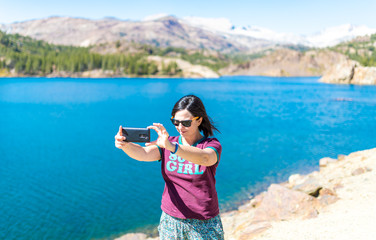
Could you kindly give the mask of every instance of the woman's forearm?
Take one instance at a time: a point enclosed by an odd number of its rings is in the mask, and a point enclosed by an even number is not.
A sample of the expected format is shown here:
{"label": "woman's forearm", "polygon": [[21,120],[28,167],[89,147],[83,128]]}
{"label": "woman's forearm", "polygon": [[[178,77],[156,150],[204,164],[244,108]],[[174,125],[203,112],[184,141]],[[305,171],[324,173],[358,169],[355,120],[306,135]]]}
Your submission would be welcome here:
{"label": "woman's forearm", "polygon": [[[200,149],[196,147],[183,145],[180,144],[176,153],[178,156],[195,164],[206,166],[210,166],[216,163],[216,154],[213,155],[211,151],[208,151],[204,149]],[[166,149],[172,152],[176,151],[175,150],[175,144],[170,143],[167,147],[166,145]]]}
{"label": "woman's forearm", "polygon": [[[158,156],[153,156],[156,154],[151,153],[152,151],[151,147],[143,147],[137,144],[132,143],[130,142],[125,146],[121,148],[128,156],[136,160],[141,161],[154,161],[159,160]],[[159,155],[159,151],[157,150],[158,151],[158,155]]]}

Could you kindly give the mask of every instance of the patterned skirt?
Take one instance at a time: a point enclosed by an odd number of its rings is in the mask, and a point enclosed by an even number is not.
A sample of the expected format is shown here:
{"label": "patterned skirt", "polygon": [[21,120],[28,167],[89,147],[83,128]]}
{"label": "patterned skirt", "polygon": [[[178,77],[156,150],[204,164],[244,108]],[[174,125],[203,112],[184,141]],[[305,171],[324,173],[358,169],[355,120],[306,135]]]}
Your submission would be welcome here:
{"label": "patterned skirt", "polygon": [[224,240],[224,233],[222,223],[219,215],[213,218],[207,220],[191,219],[182,219],[174,217],[162,212],[160,223],[158,227],[159,234],[160,240]]}

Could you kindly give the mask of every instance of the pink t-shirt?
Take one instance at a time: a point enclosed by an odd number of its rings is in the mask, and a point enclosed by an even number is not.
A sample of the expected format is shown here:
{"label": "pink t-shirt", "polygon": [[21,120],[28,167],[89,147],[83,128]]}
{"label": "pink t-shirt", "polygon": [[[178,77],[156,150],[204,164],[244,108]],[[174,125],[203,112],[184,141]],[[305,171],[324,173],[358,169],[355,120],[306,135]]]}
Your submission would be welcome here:
{"label": "pink t-shirt", "polygon": [[[202,149],[207,148],[212,148],[217,154],[217,163],[209,167],[198,165],[181,158],[177,155],[165,149],[160,149],[162,158],[162,163],[161,167],[163,177],[165,181],[165,186],[162,199],[161,209],[166,213],[177,218],[188,219],[200,219],[202,220],[212,218],[219,214],[218,198],[215,186],[216,181],[215,179],[216,169],[219,163],[222,148],[220,142],[215,138],[206,138],[204,137],[192,146]],[[175,142],[181,144],[181,137],[173,137],[169,136],[169,141],[173,143]]]}

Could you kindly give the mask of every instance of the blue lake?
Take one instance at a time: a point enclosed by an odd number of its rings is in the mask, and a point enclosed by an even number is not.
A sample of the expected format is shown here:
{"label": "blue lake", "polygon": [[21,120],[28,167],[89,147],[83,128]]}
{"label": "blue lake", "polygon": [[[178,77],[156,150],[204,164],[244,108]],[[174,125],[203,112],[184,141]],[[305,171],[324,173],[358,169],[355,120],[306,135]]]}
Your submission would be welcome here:
{"label": "blue lake", "polygon": [[[114,146],[114,137],[120,125],[132,127],[145,127],[155,122],[164,123],[171,136],[178,133],[169,121],[171,110],[176,101],[185,94],[195,94],[201,98],[221,133],[216,135],[223,145],[222,158],[217,170],[217,188],[222,212],[233,209],[253,195],[263,190],[271,183],[286,181],[289,175],[296,173],[307,173],[318,169],[319,159],[376,147],[376,86],[331,85],[319,83],[317,78],[225,77],[218,79],[90,79],[0,78],[0,239],[36,240],[43,239],[110,239],[132,231],[155,230],[161,214],[160,204],[164,183],[161,175],[159,162],[146,163],[132,160]],[[157,138],[154,132],[152,138]]]}

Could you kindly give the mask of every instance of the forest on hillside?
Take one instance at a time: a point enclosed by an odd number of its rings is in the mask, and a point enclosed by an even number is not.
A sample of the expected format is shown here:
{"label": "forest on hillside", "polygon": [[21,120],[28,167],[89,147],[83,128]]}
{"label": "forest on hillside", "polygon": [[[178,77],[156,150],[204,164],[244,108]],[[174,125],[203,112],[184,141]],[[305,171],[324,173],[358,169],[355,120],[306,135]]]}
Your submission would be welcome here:
{"label": "forest on hillside", "polygon": [[[14,70],[18,73],[29,75],[46,75],[56,71],[63,71],[73,73],[94,70],[94,69],[111,70],[131,75],[153,75],[158,73],[158,68],[155,62],[148,62],[145,58],[145,53],[131,54],[107,54],[103,55],[98,53],[91,52],[90,48],[84,47],[63,46],[50,44],[43,41],[33,39],[16,34],[6,34],[0,31],[0,69]],[[177,64],[173,62],[162,68],[163,74],[168,74],[176,72]]]}
{"label": "forest on hillside", "polygon": [[376,34],[372,34],[374,35],[359,37],[351,41],[342,43],[330,48],[332,50],[347,55],[351,59],[357,61],[364,66],[372,67],[376,66]]}

